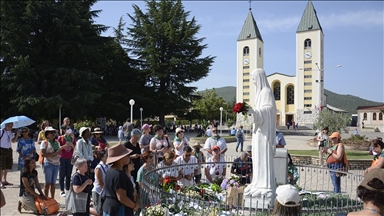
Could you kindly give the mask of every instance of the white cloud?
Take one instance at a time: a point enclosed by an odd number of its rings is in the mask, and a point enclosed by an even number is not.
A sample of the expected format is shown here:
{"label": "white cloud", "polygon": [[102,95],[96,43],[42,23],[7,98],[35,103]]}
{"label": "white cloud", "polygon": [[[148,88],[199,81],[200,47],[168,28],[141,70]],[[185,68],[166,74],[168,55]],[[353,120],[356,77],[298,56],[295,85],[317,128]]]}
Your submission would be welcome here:
{"label": "white cloud", "polygon": [[330,14],[318,15],[322,26],[325,28],[346,27],[350,26],[357,27],[368,27],[383,26],[384,19],[383,15],[383,11],[371,9],[367,10],[353,11],[337,14],[334,13]]}

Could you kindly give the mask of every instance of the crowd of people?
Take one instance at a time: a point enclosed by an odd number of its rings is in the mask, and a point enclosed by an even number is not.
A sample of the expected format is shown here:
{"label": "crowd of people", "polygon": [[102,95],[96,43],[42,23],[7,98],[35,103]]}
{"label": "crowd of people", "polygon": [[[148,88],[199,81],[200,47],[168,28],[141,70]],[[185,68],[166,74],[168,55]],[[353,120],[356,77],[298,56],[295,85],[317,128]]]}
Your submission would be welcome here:
{"label": "crowd of people", "polygon": [[[72,190],[75,194],[86,193],[88,198],[83,202],[86,207],[86,212],[75,212],[74,215],[136,215],[140,214],[139,193],[143,177],[146,173],[156,168],[179,167],[183,168],[161,169],[147,177],[160,185],[166,177],[173,177],[177,179],[178,185],[189,186],[201,182],[204,171],[206,183],[213,183],[215,179],[225,177],[227,173],[225,155],[228,148],[225,139],[220,136],[217,127],[212,127],[209,131],[210,135],[202,146],[199,142],[191,143],[185,135],[185,131],[181,128],[176,128],[174,140],[170,141],[162,126],[144,124],[140,129],[133,126],[129,119],[118,131],[119,143],[111,147],[103,136],[104,132],[99,128],[80,127],[78,139],[74,133],[74,129],[70,122],[69,118],[65,118],[60,129],[53,128],[48,120],[42,122],[36,141],[28,135],[30,131],[26,126],[12,134],[12,123],[6,124],[1,134],[1,153],[2,157],[0,175],[1,189],[5,189],[7,185],[12,185],[7,179],[7,170],[12,169],[12,142],[17,142],[18,166],[20,173],[20,199],[18,203],[18,212],[23,209],[37,213],[34,198],[54,198],[56,179],[59,174],[60,196],[67,197]],[[334,188],[334,193],[341,193],[340,180],[341,176],[337,171],[344,167],[348,167],[345,159],[345,150],[339,133],[335,132],[328,136],[328,128],[326,127],[318,137],[319,145],[319,152],[328,154],[326,161]],[[383,169],[375,169],[384,167],[384,145],[380,137],[372,141],[372,147],[375,157],[371,167],[366,170],[366,174],[370,179],[362,183],[360,187],[362,199],[377,207],[376,212],[383,212],[383,206],[372,200],[367,199],[364,194],[370,191],[383,191]],[[239,176],[242,185],[251,183],[253,171],[252,164],[252,146],[247,146],[243,152],[244,133],[242,127],[238,127],[235,134],[237,140],[236,151],[241,150],[240,156],[233,161],[230,170],[231,174]],[[287,195],[280,194],[295,193],[293,187],[287,185],[278,187],[275,208],[273,215],[290,215],[283,212],[291,211],[296,215],[300,213],[299,202],[295,194],[288,200]],[[284,137],[280,132],[276,130],[276,148],[283,148],[286,144]],[[44,188],[40,187],[36,165],[37,161],[41,164],[44,178]],[[36,144],[40,146],[40,152],[37,152]],[[208,162],[202,169],[200,164]],[[372,180],[378,176],[380,181]],[[76,171],[73,173],[73,165]]]}

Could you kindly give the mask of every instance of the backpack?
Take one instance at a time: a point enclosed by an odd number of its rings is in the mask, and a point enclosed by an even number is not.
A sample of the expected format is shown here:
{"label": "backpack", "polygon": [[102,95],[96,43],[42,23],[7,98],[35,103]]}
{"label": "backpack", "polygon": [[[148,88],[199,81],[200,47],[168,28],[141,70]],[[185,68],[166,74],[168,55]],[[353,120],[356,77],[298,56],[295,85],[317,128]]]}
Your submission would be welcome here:
{"label": "backpack", "polygon": [[236,133],[236,137],[239,138],[243,137],[242,136],[242,132],[239,128]]}
{"label": "backpack", "polygon": [[5,129],[1,129],[1,133],[0,140],[2,138],[5,132]]}

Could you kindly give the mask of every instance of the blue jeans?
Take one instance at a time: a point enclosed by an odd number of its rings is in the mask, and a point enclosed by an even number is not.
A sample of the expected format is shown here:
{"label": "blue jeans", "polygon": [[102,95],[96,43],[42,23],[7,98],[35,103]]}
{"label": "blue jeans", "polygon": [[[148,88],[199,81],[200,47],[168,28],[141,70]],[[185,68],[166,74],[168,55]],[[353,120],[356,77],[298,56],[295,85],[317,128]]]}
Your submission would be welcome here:
{"label": "blue jeans", "polygon": [[45,175],[45,184],[55,184],[56,182],[57,177],[59,170],[60,165],[53,165],[53,164],[48,162],[44,162],[43,166],[43,170]]}
{"label": "blue jeans", "polygon": [[125,206],[123,205],[121,205],[120,210],[119,208],[118,214],[114,215],[107,214],[106,212],[103,212],[103,216],[125,216]]}
{"label": "blue jeans", "polygon": [[65,180],[65,189],[68,190],[70,189],[71,174],[72,172],[73,166],[71,163],[71,159],[61,158],[60,159],[60,165],[59,180],[60,190],[63,191],[64,191],[64,178]]}
{"label": "blue jeans", "polygon": [[331,170],[336,170],[339,168],[343,167],[343,164],[341,163],[335,163],[333,164],[327,164],[327,166],[330,170],[331,171],[329,171],[332,183],[334,187],[334,193],[341,193],[341,177],[337,177],[336,174],[337,173]]}
{"label": "blue jeans", "polygon": [[243,151],[243,144],[244,140],[242,136],[241,138],[236,138],[237,140],[236,151],[238,148],[240,144],[240,150]]}

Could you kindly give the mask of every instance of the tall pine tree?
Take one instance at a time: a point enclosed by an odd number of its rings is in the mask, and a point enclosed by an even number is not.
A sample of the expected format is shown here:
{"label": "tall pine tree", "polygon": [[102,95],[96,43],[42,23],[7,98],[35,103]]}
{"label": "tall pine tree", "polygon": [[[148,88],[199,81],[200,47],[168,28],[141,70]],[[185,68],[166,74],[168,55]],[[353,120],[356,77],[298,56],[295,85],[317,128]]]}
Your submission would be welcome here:
{"label": "tall pine tree", "polygon": [[128,28],[127,35],[127,43],[129,55],[136,59],[140,69],[140,73],[144,74],[146,79],[145,88],[152,92],[148,96],[152,98],[150,106],[155,107],[154,112],[160,119],[160,124],[164,124],[164,115],[173,112],[184,111],[191,106],[191,102],[194,96],[193,93],[197,87],[191,87],[187,84],[200,80],[208,75],[209,69],[215,58],[211,56],[201,57],[203,50],[208,46],[202,43],[205,38],[197,38],[196,36],[200,29],[194,17],[189,20],[188,17],[190,12],[185,11],[181,1],[165,0],[158,1],[152,0],[146,0],[147,10],[145,13],[136,5],[133,6],[134,10],[134,14],[128,14],[132,22],[132,26]]}

